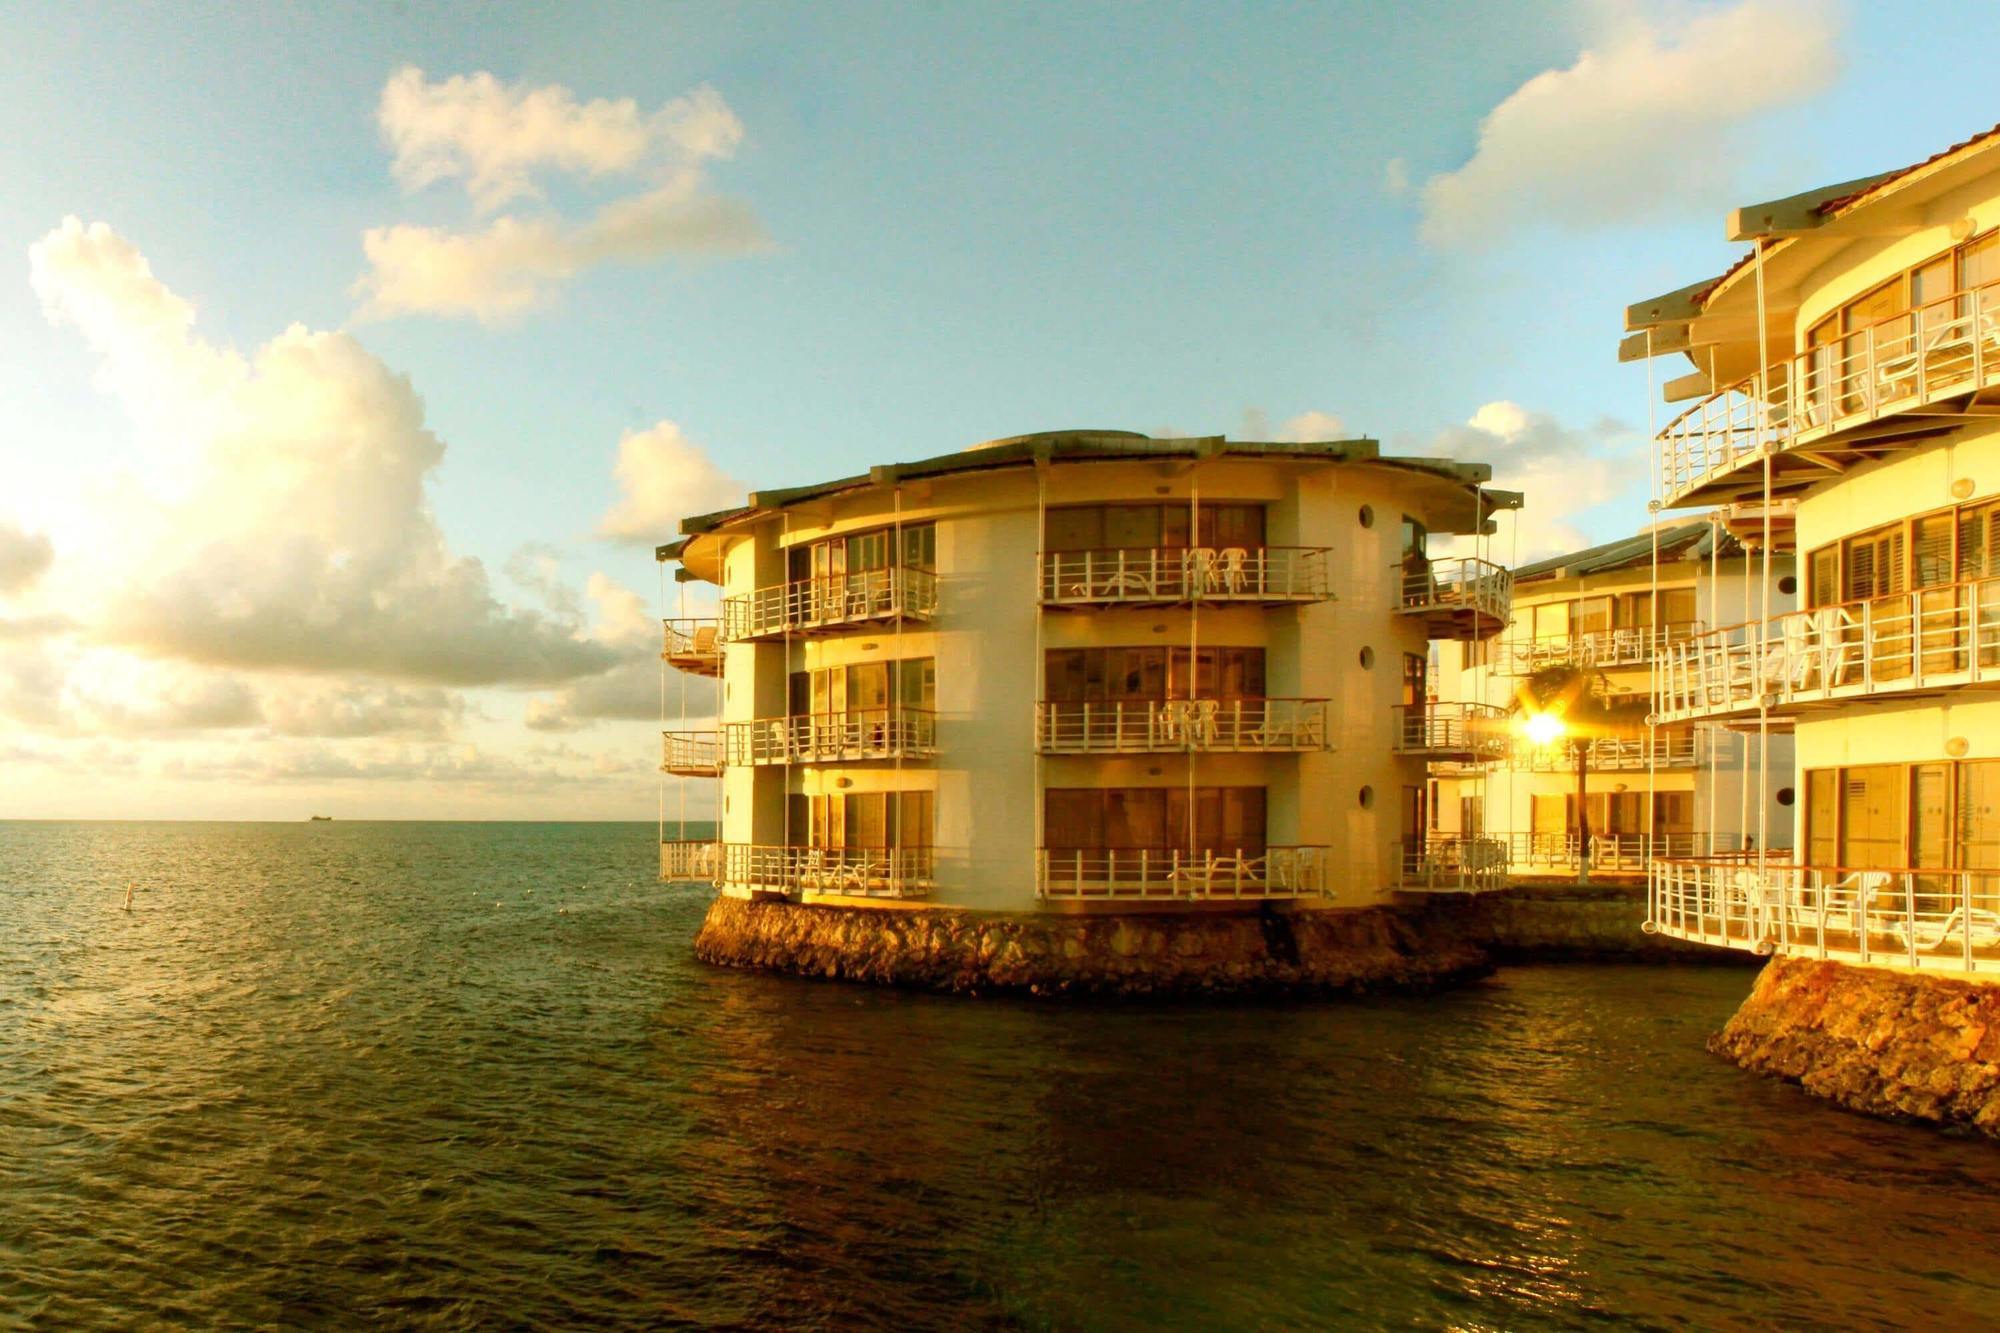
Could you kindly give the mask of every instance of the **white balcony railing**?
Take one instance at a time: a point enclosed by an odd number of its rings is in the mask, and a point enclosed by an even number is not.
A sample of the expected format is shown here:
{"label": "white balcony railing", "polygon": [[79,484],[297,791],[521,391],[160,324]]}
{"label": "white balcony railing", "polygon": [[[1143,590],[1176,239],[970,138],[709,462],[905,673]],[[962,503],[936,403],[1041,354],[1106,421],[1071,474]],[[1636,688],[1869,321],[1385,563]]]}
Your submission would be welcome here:
{"label": "white balcony railing", "polygon": [[1418,567],[1402,566],[1398,611],[1426,617],[1431,638],[1476,639],[1489,637],[1505,627],[1511,614],[1512,576],[1505,568],[1487,561],[1466,557],[1422,562]]}
{"label": "white balcony railing", "polygon": [[1760,705],[1778,711],[1862,696],[1904,694],[1973,685],[2000,685],[2000,579],[1985,579],[1791,613],[1770,620],[1705,632],[1669,649],[1656,668],[1656,711],[1664,722],[1756,712]]}
{"label": "white balcony railing", "polygon": [[720,621],[714,617],[701,618],[670,618],[663,620],[663,658],[672,666],[691,674],[709,677],[719,676],[722,668]]}
{"label": "white balcony railing", "polygon": [[1967,973],[2000,971],[2000,869],[1848,868],[1758,862],[1753,854],[1731,858],[1658,860],[1649,874],[1649,928],[1678,938],[1754,952]]}
{"label": "white balcony railing", "polygon": [[1327,749],[1329,735],[1325,699],[1131,700],[1096,702],[1044,702],[1038,706],[1037,744],[1043,753],[1056,754],[1141,753],[1151,752],[1302,751]]}
{"label": "white balcony railing", "polygon": [[720,734],[714,730],[689,732],[663,731],[662,770],[671,774],[694,777],[720,777],[724,765]]}
{"label": "white balcony railing", "polygon": [[1047,605],[1169,604],[1188,602],[1290,603],[1326,600],[1329,596],[1325,548],[1279,547],[1174,548],[1170,547],[1044,552],[1040,556],[1040,600]]}
{"label": "white balcony railing", "polygon": [[894,567],[778,584],[723,599],[720,638],[726,642],[765,638],[777,635],[822,633],[849,626],[903,619],[928,621],[937,610],[937,578],[932,572],[907,567]]}
{"label": "white balcony railing", "polygon": [[1504,761],[1512,741],[1505,710],[1495,705],[1455,702],[1435,702],[1413,705],[1397,705],[1394,709],[1392,748],[1395,753],[1468,763]]}
{"label": "white balcony railing", "polygon": [[723,843],[721,880],[726,885],[757,889],[873,897],[922,897],[935,888],[935,857],[933,848],[827,848],[803,846]]}
{"label": "white balcony railing", "polygon": [[1760,448],[1780,455],[1863,426],[2000,384],[2000,282],[1934,301],[1851,333],[1835,344],[1801,353],[1720,390],[1691,407],[1659,433],[1662,481],[1669,506],[1761,457]]}
{"label": "white balcony railing", "polygon": [[663,881],[672,883],[713,884],[719,879],[721,861],[720,844],[712,840],[671,840],[661,842],[661,863],[660,876]]}
{"label": "white balcony railing", "polygon": [[1432,834],[1417,840],[1408,839],[1398,842],[1398,869],[1396,886],[1400,891],[1461,893],[1482,892],[1506,887],[1507,849],[1502,841],[1490,837]]}
{"label": "white balcony railing", "polygon": [[1301,898],[1327,895],[1326,846],[1268,846],[1252,848],[1191,851],[1186,848],[1039,849],[1037,891],[1043,899],[1086,900],[1199,900]]}
{"label": "white balcony railing", "polygon": [[[1681,832],[1631,833],[1593,833],[1590,839],[1591,867],[1593,872],[1641,874],[1655,857],[1698,857],[1739,853],[1744,843],[1741,835],[1734,833]],[[1503,844],[1508,866],[1514,874],[1569,874],[1579,870],[1579,837],[1575,832],[1499,832],[1485,835]],[[1790,856],[1789,850],[1774,849],[1772,855]]]}
{"label": "white balcony railing", "polygon": [[930,710],[896,707],[784,716],[726,724],[726,762],[736,765],[809,764],[890,759],[925,759],[936,755],[936,718]]}
{"label": "white balcony railing", "polygon": [[1527,675],[1549,668],[1566,667],[1594,670],[1646,666],[1669,647],[1701,632],[1700,622],[1687,622],[1654,627],[1625,627],[1580,633],[1503,639],[1495,656],[1494,669],[1502,674]]}
{"label": "white balcony railing", "polygon": [[[1657,764],[1661,768],[1698,768],[1708,747],[1699,732],[1658,736],[1656,744],[1643,737],[1602,737],[1586,742],[1586,767],[1594,772],[1645,771]],[[1574,741],[1545,747],[1522,742],[1515,745],[1509,764],[1516,770],[1544,772],[1574,772],[1577,760]]]}

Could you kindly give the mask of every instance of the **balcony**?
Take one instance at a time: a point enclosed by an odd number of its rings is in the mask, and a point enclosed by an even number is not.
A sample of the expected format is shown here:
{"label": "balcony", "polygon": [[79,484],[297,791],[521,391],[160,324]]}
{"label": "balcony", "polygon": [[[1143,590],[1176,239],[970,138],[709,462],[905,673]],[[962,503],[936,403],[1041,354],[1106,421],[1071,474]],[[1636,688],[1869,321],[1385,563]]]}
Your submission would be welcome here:
{"label": "balcony", "polygon": [[1424,618],[1428,638],[1435,640],[1476,641],[1490,638],[1506,627],[1511,613],[1512,575],[1503,567],[1475,558],[1452,558],[1426,562],[1419,568],[1402,567],[1398,612]]}
{"label": "balcony", "polygon": [[714,884],[718,881],[721,859],[720,844],[712,840],[663,841],[660,845],[660,877],[663,882],[691,884]]}
{"label": "balcony", "polygon": [[[1701,764],[1707,749],[1699,733],[1662,736],[1653,745],[1644,737],[1602,737],[1587,742],[1586,768],[1593,772],[1644,772],[1656,765],[1663,769],[1695,768]],[[1516,771],[1555,772],[1574,772],[1577,761],[1574,742],[1558,746],[1517,745],[1509,764]]]}
{"label": "balcony", "polygon": [[904,759],[926,759],[936,756],[936,715],[929,710],[901,707],[783,716],[726,724],[725,760],[733,765],[813,764]]}
{"label": "balcony", "polygon": [[906,567],[889,568],[778,584],[723,599],[719,638],[724,642],[752,641],[790,635],[813,636],[858,626],[932,619],[937,607],[937,578],[932,572]]}
{"label": "balcony", "polygon": [[1481,764],[1505,760],[1512,740],[1505,709],[1480,703],[1430,703],[1417,705],[1396,705],[1392,746],[1396,754],[1420,756],[1438,762]]}
{"label": "balcony", "polygon": [[1329,600],[1325,548],[1281,547],[1178,548],[1172,547],[1046,552],[1040,554],[1040,599],[1044,606],[1077,607],[1224,603],[1278,605]]}
{"label": "balcony", "polygon": [[1955,429],[1968,416],[1988,415],[2000,409],[1990,398],[2000,383],[2000,282],[1945,298],[1854,332],[1836,344],[1797,355],[1710,395],[1674,420],[1659,435],[1664,497],[1668,507],[1740,500],[1761,493],[1763,453],[1771,453],[1773,488],[1781,493],[1821,481],[1909,442]]}
{"label": "balcony", "polygon": [[663,620],[663,659],[679,670],[695,675],[714,678],[721,675],[722,659],[719,619],[712,617],[702,618],[670,618]]}
{"label": "balcony", "polygon": [[1503,888],[1506,884],[1507,861],[1505,844],[1493,838],[1433,834],[1419,840],[1404,840],[1398,843],[1398,871],[1395,887],[1402,892],[1447,893],[1478,893]]}
{"label": "balcony", "polygon": [[721,777],[723,762],[722,747],[719,734],[714,730],[689,732],[667,731],[662,732],[663,746],[662,771],[679,776],[709,778]]}
{"label": "balcony", "polygon": [[1325,699],[1131,700],[1081,703],[1045,702],[1037,707],[1037,746],[1043,754],[1131,754],[1169,752],[1299,752],[1329,748]]}
{"label": "balcony", "polygon": [[895,898],[923,897],[935,889],[934,848],[826,848],[805,846],[722,843],[722,882],[731,886],[796,893]]}
{"label": "balcony", "polygon": [[1824,607],[1701,634],[1671,648],[1657,668],[1656,712],[1661,722],[1754,716],[1760,708],[1787,717],[1799,710],[1865,697],[1913,695],[1958,688],[2000,685],[2000,580],[1986,579]]}
{"label": "balcony", "polygon": [[1656,860],[1649,875],[1648,929],[1682,939],[1753,952],[1956,973],[2000,972],[2000,870],[1900,868],[1884,869],[1758,863],[1754,853],[1738,857]]}
{"label": "balcony", "polygon": [[1039,849],[1036,888],[1041,899],[1072,901],[1167,901],[1260,900],[1327,896],[1326,846],[1270,846],[1229,851],[1152,848]]}
{"label": "balcony", "polygon": [[[1655,857],[1695,857],[1728,854],[1742,850],[1743,839],[1739,833],[1669,832],[1651,833],[1593,833],[1589,841],[1592,873],[1642,875]],[[1574,875],[1579,869],[1579,837],[1574,831],[1497,833],[1486,835],[1502,844],[1508,866],[1514,875]]]}
{"label": "balcony", "polygon": [[1527,676],[1548,668],[1571,667],[1588,670],[1606,670],[1647,666],[1672,646],[1701,633],[1700,621],[1653,627],[1630,627],[1502,641],[1493,666],[1496,674]]}

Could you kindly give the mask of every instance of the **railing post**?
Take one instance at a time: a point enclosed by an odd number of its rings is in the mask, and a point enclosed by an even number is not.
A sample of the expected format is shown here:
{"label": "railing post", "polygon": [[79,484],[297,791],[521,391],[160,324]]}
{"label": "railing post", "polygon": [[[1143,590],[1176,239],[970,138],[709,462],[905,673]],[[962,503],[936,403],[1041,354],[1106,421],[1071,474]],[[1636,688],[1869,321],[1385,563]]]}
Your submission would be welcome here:
{"label": "railing post", "polygon": [[1918,966],[1916,918],[1914,900],[1915,896],[1916,878],[1914,872],[1905,872],[1902,877],[1904,881],[1906,927],[1905,938],[1909,965],[1914,971]]}
{"label": "railing post", "polygon": [[1962,870],[1959,877],[1961,886],[1959,918],[1961,923],[1962,949],[1962,966],[1969,974],[1974,968],[1972,945],[1973,914],[1971,884],[1971,872]]}

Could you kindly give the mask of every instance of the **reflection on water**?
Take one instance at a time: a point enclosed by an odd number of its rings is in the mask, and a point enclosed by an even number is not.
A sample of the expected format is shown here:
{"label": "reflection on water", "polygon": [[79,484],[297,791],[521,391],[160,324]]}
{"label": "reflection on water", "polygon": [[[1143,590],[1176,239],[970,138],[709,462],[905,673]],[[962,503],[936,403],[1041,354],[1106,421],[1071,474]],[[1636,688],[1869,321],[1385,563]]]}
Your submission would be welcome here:
{"label": "reflection on water", "polygon": [[2000,1148],[1850,1116],[1711,1060],[1700,1047],[1749,985],[1739,970],[1522,969],[1442,998],[1321,1004],[1100,1006],[953,1000],[710,970],[687,952],[704,902],[652,883],[652,830],[641,825],[0,825],[0,1314],[58,1327],[352,1322],[367,1317],[445,1326],[576,1321],[1129,1327],[1380,1321],[1479,1328],[1624,1320],[1663,1325],[1774,1321],[1970,1324],[2000,1308]]}

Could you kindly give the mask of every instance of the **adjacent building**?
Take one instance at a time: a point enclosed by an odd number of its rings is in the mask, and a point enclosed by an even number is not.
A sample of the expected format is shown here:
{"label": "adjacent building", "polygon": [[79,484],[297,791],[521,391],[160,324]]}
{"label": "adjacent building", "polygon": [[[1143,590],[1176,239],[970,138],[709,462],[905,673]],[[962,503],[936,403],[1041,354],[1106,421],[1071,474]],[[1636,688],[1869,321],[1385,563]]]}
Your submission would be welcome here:
{"label": "adjacent building", "polygon": [[[1643,875],[1652,856],[1691,857],[1792,844],[1791,736],[1780,730],[1765,737],[1715,722],[1646,725],[1657,664],[1709,626],[1739,623],[1750,614],[1763,565],[1730,529],[1731,515],[1718,512],[1664,522],[1628,538],[1518,566],[1513,571],[1513,623],[1496,639],[1439,646],[1441,680],[1452,695],[1507,706],[1517,723],[1535,704],[1526,683],[1539,676],[1574,677],[1630,722],[1589,735],[1574,731],[1540,744],[1514,725],[1506,754],[1495,764],[1438,766],[1431,809],[1435,835],[1447,839],[1484,838],[1515,876],[1574,877],[1583,867],[1585,824],[1591,873]],[[1774,562],[1776,600],[1787,610],[1796,602],[1796,583],[1787,554]],[[1768,764],[1758,756],[1761,742],[1771,746]]]}
{"label": "adjacent building", "polygon": [[[1714,726],[1793,738],[1798,854],[1659,859],[1652,868],[1652,922],[1659,931],[1728,947],[1911,969],[1975,972],[2000,968],[2000,697],[1990,691],[2000,680],[2000,129],[1910,167],[1736,210],[1728,234],[1753,249],[1725,273],[1628,309],[1625,357],[1684,356],[1692,369],[1664,386],[1669,400],[1688,404],[1657,436],[1658,489],[1666,508],[1741,505],[1772,556],[1741,616],[1670,643],[1658,662],[1656,714],[1663,728]],[[1796,610],[1781,593],[1782,551],[1794,554],[1801,586]]]}
{"label": "adjacent building", "polygon": [[1361,907],[1384,902],[1426,846],[1428,765],[1496,756],[1506,745],[1500,709],[1476,700],[1440,697],[1428,673],[1432,644],[1490,640],[1509,619],[1510,578],[1484,558],[1432,558],[1433,536],[1490,534],[1494,513],[1520,497],[1484,488],[1488,468],[1442,460],[1382,457],[1371,440],[1271,443],[1074,431],[1012,438],[821,484],[753,493],[742,507],[685,521],[683,538],[658,553],[719,593],[720,615],[666,624],[665,660],[708,683],[718,723],[667,730],[663,767],[716,788],[720,840],[662,843],[662,876],[715,883],[726,896],[827,904],[969,908],[1001,912]]}

